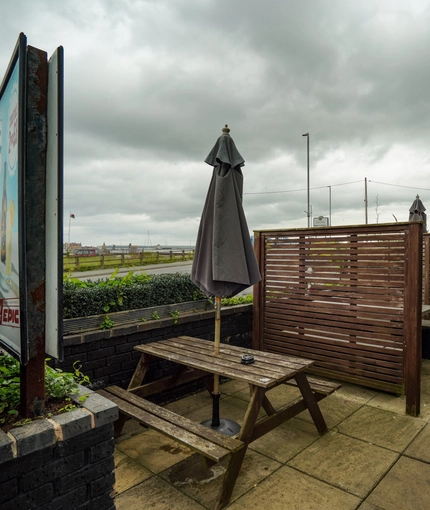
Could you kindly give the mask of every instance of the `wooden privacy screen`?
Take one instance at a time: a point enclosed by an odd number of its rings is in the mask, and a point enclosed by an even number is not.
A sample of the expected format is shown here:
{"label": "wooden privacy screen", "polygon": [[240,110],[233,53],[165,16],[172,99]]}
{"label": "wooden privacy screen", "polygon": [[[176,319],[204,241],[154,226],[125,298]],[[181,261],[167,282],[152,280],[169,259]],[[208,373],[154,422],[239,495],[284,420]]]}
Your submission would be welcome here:
{"label": "wooden privacy screen", "polygon": [[406,393],[406,411],[414,416],[419,414],[420,396],[422,275],[422,227],[420,223],[389,224],[286,230],[255,231],[255,249],[262,277],[261,282],[254,287],[254,325],[253,338],[254,348],[272,352],[288,354],[315,360],[311,373],[398,394]]}

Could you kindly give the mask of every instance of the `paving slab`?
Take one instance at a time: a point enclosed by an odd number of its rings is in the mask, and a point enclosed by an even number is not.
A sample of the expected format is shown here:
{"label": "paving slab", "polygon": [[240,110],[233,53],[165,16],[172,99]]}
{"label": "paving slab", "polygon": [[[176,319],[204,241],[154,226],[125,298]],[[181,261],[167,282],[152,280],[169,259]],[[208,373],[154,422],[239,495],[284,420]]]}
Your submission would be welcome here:
{"label": "paving slab", "polygon": [[115,449],[114,460],[115,458],[115,493],[120,494],[144,481],[145,480],[155,475],[146,468],[129,457],[117,449]]}
{"label": "paving slab", "polygon": [[248,390],[248,384],[241,381],[235,380],[230,380],[228,381],[220,384],[220,391],[222,394],[226,394],[231,395],[240,391],[247,390]]}
{"label": "paving slab", "polygon": [[339,433],[331,431],[307,448],[293,459],[287,463],[287,465],[327,483],[364,499],[368,494],[397,460],[399,456],[397,453],[355,438],[349,437]]}
{"label": "paving slab", "polygon": [[[328,428],[331,429],[335,427],[345,419],[350,416],[363,406],[362,402],[358,399],[350,399],[343,394],[336,392],[319,402],[319,406]],[[313,423],[312,417],[307,410],[299,414],[297,418],[308,422]]]}
{"label": "paving slab", "polygon": [[314,442],[318,440],[320,436],[313,423],[309,423],[303,420],[293,418],[273,430],[250,444],[249,448],[280,462],[284,463],[291,459]]}
{"label": "paving slab", "polygon": [[365,501],[359,506],[357,510],[381,510],[381,507],[378,507],[369,503]]}
{"label": "paving slab", "polygon": [[144,509],[159,510],[205,510],[204,507],[181,492],[168,483],[156,476],[154,476],[120,495],[115,498],[116,510],[140,510]]}
{"label": "paving slab", "polygon": [[430,360],[428,359],[423,359],[422,362],[421,368],[421,372],[422,374],[426,374],[430,375]]}
{"label": "paving slab", "polygon": [[346,397],[349,400],[353,400],[361,404],[365,404],[378,395],[378,391],[372,389],[359,386],[344,382],[341,382],[342,386],[335,393],[335,395],[342,396]]}
{"label": "paving slab", "polygon": [[427,424],[420,432],[406,449],[404,453],[406,455],[425,462],[430,463],[430,424]]}
{"label": "paving slab", "polygon": [[211,405],[212,398],[208,391],[206,390],[165,405],[166,408],[177,414],[184,415],[192,411],[206,406]]}
{"label": "paving slab", "polygon": [[[220,401],[220,418],[232,420],[241,425],[243,421],[248,405],[248,403],[242,399],[231,396],[222,395]],[[185,414],[186,417],[193,421],[202,422],[212,418],[212,401],[207,406],[199,408]]]}
{"label": "paving slab", "polygon": [[374,505],[378,508],[385,510],[423,510],[430,507],[430,465],[426,463],[405,457],[401,457],[398,462],[394,465],[381,482],[372,492],[365,501]]}
{"label": "paving slab", "polygon": [[132,437],[118,444],[117,449],[155,474],[159,473],[193,454],[192,450],[186,447],[162,434],[152,430],[147,430],[146,432]]}
{"label": "paving slab", "polygon": [[360,499],[355,496],[295,470],[287,466],[283,466],[273,474],[255,486],[243,496],[238,499],[229,506],[229,510],[329,510],[355,510],[360,503]]}
{"label": "paving slab", "polygon": [[397,452],[402,452],[411,442],[426,424],[426,422],[410,416],[404,416],[385,410],[368,406],[364,406],[338,426],[338,430],[342,433]]}
{"label": "paving slab", "polygon": [[134,436],[142,433],[148,430],[148,428],[142,425],[136,420],[132,419],[128,419],[125,423],[122,430],[121,435],[114,440],[117,444],[122,442]]}
{"label": "paving slab", "polygon": [[[195,454],[192,458],[188,458],[159,475],[164,479],[207,508],[211,508],[216,500],[220,490],[222,481],[227,465],[228,459],[211,467],[213,468],[206,469],[202,457]],[[252,487],[260,483],[280,467],[281,464],[258,453],[248,450],[243,462],[239,475],[236,482],[231,501],[233,501],[245,493]]]}

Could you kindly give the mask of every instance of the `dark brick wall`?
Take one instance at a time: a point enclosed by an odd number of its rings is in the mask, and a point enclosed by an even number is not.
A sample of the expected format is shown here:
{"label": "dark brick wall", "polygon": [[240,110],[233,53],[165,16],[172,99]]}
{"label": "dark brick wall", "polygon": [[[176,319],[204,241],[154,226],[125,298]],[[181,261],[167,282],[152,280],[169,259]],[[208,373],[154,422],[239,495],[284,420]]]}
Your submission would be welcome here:
{"label": "dark brick wall", "polygon": [[[81,371],[90,378],[91,388],[95,390],[113,384],[127,388],[141,354],[132,348],[137,345],[182,335],[192,336],[213,341],[214,337],[214,312],[204,312],[188,316],[180,317],[176,322],[171,318],[140,324],[120,327],[105,331],[88,332],[64,338],[64,362],[56,362],[56,367],[68,371],[73,371],[73,362],[78,361],[82,366]],[[221,325],[221,342],[233,345],[248,347],[252,347],[252,305],[241,305],[222,310]],[[182,387],[178,387],[166,394],[150,399],[160,403],[177,399],[203,387],[199,380]],[[173,364],[167,361],[162,361],[153,364],[148,372],[146,380],[151,381],[171,374],[174,368]]]}
{"label": "dark brick wall", "polygon": [[94,429],[75,438],[59,442],[53,446],[2,464],[0,472],[0,510],[99,510],[116,510],[112,496],[115,479],[113,453],[114,449],[113,426],[109,424]]}

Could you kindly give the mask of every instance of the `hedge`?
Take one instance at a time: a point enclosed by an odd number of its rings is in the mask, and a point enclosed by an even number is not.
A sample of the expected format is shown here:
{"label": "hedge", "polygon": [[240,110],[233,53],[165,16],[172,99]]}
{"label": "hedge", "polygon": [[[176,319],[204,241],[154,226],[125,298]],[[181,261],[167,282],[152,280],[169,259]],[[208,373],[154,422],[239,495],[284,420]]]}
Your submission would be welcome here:
{"label": "hedge", "polygon": [[72,278],[65,278],[63,285],[63,318],[67,319],[120,311],[151,307],[204,299],[205,297],[192,282],[189,274],[183,273],[152,275],[133,275],[131,271],[125,278],[113,277],[103,280],[83,282]]}

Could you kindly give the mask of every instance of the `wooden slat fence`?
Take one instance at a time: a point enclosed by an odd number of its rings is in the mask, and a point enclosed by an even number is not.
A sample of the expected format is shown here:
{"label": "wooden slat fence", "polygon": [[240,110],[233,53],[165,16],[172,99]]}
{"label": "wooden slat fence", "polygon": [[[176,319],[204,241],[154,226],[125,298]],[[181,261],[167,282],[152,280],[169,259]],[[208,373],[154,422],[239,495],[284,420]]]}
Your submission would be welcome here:
{"label": "wooden slat fence", "polygon": [[314,359],[313,373],[398,394],[406,394],[406,409],[409,414],[419,415],[420,397],[422,272],[423,237],[421,223],[397,223],[393,224],[305,229],[255,231],[255,249],[263,280],[254,287],[254,348]]}

